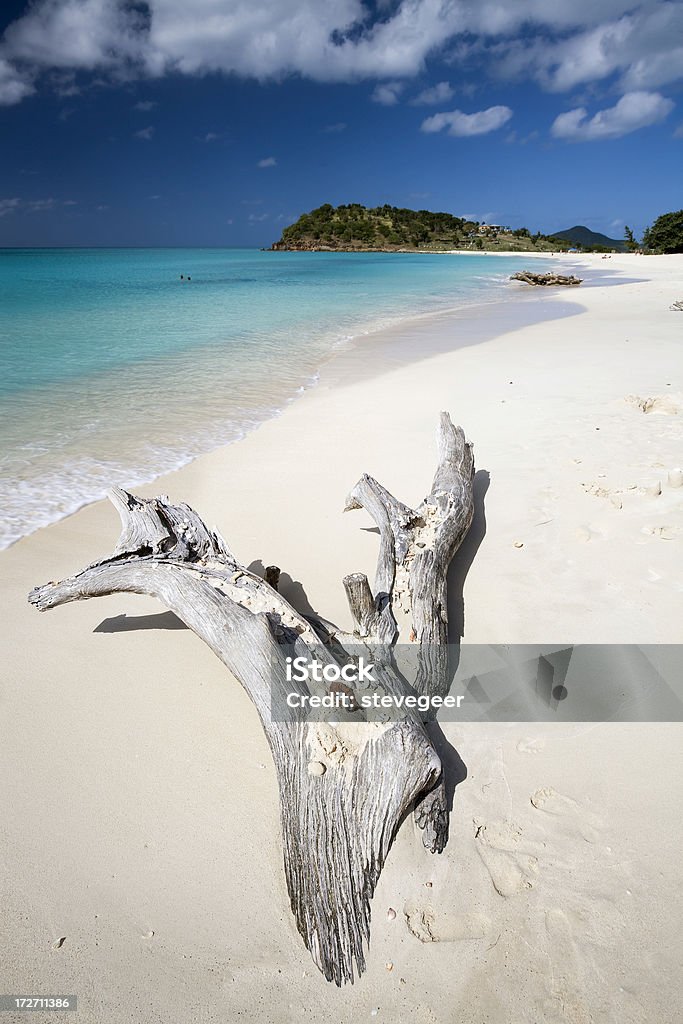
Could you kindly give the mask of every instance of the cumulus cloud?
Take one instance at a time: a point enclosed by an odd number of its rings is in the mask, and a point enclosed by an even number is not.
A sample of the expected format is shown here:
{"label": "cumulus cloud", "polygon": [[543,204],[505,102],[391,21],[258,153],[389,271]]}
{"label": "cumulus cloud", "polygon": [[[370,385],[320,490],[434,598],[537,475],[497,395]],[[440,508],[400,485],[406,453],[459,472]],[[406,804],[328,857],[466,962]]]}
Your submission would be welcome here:
{"label": "cumulus cloud", "polygon": [[550,91],[564,91],[617,74],[624,89],[646,89],[660,86],[683,78],[683,5],[666,0],[624,6],[630,13],[555,41],[543,33],[530,40],[500,41],[491,48],[497,74],[504,79],[530,76]]}
{"label": "cumulus cloud", "polygon": [[395,105],[399,102],[399,98],[405,87],[405,83],[398,81],[394,81],[377,85],[372,93],[371,98],[373,102],[386,106],[391,106]]}
{"label": "cumulus cloud", "polygon": [[422,91],[410,101],[412,105],[435,105],[450,100],[454,94],[454,90],[447,81],[442,81],[433,86]]}
{"label": "cumulus cloud", "polygon": [[422,121],[421,130],[426,133],[435,133],[447,128],[447,134],[452,136],[465,137],[485,134],[497,130],[510,120],[514,113],[509,107],[499,105],[471,114],[467,114],[459,110],[438,113]]}
{"label": "cumulus cloud", "polygon": [[326,134],[338,134],[345,131],[348,126],[346,122],[337,122],[335,123],[329,124],[323,127],[321,131]]}
{"label": "cumulus cloud", "polygon": [[154,134],[155,130],[154,126],[148,126],[139,130],[134,133],[134,137],[139,139],[148,141],[151,140]]}
{"label": "cumulus cloud", "polygon": [[273,167],[277,165],[277,160],[273,156],[269,156],[258,161],[257,167],[262,168],[266,168]]}
{"label": "cumulus cloud", "polygon": [[[683,5],[677,0],[572,0],[572,4],[531,0],[400,0],[372,5],[365,0],[252,0],[246,5],[227,0],[149,0],[144,5],[123,0],[35,0],[22,16],[8,26],[0,46],[0,104],[17,103],[30,93],[44,71],[87,72],[120,80],[147,79],[167,74],[200,75],[211,73],[235,74],[264,81],[295,75],[330,82],[370,79],[385,83],[379,90],[422,73],[429,57],[448,47],[453,54],[462,53],[504,77],[532,77],[549,89],[562,90],[617,74],[625,91],[651,89],[683,77]],[[444,90],[449,83],[440,83],[433,88]]]}
{"label": "cumulus cloud", "polygon": [[17,103],[35,91],[32,82],[27,78],[23,76],[6,60],[0,56],[0,106],[9,106]]}
{"label": "cumulus cloud", "polygon": [[120,0],[40,0],[29,8],[26,14],[9,25],[4,35],[4,46],[13,59],[38,66],[69,69],[113,68],[138,59],[147,20],[140,12]]}
{"label": "cumulus cloud", "polygon": [[134,106],[134,110],[142,112],[148,112],[154,109],[158,105],[156,101],[152,100],[144,100],[142,101],[138,101]]}
{"label": "cumulus cloud", "polygon": [[561,114],[556,118],[551,128],[551,132],[554,137],[571,141],[585,141],[617,138],[661,121],[668,116],[675,105],[672,101],[655,92],[636,91],[623,95],[615,106],[599,111],[589,119],[586,107],[576,108]]}

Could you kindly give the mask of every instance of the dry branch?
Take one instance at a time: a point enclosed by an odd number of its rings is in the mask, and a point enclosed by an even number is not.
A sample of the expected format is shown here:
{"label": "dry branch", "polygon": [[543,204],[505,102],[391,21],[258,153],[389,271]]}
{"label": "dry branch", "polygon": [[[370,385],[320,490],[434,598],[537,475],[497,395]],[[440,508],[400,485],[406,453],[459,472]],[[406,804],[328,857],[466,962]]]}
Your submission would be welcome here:
{"label": "dry branch", "polygon": [[572,275],[562,275],[552,272],[544,273],[540,273],[528,271],[521,271],[511,275],[511,280],[516,280],[530,285],[543,286],[575,286],[582,283],[582,279]]}
{"label": "dry branch", "polygon": [[448,829],[441,765],[424,723],[409,710],[392,722],[355,722],[352,713],[335,713],[335,722],[309,721],[304,711],[291,713],[290,721],[278,721],[272,710],[283,706],[287,692],[311,693],[309,684],[286,680],[286,657],[293,653],[330,665],[348,661],[350,645],[368,644],[387,693],[411,692],[391,661],[391,649],[397,642],[417,644],[419,670],[414,686],[417,692],[446,694],[448,688],[446,575],[450,561],[472,522],[473,457],[463,432],[443,413],[438,431],[439,459],[431,491],[415,510],[401,503],[372,478],[364,475],[348,497],[346,509],[366,508],[380,529],[380,551],[373,590],[363,573],[349,575],[343,580],[356,630],[353,635],[304,617],[277,592],[279,569],[270,565],[263,580],[240,563],[217,532],[210,530],[187,504],[172,505],[168,498],[141,499],[117,488],[110,496],[121,517],[123,530],[113,554],[70,578],[33,589],[28,600],[41,611],[76,600],[122,592],[154,595],[203,639],[248,692],[255,705],[270,745],[279,782],[285,874],[292,907],[300,933],[325,978],[340,984],[364,970],[364,945],[369,940],[370,900],[399,822],[413,803],[426,846],[436,852],[444,848]]}

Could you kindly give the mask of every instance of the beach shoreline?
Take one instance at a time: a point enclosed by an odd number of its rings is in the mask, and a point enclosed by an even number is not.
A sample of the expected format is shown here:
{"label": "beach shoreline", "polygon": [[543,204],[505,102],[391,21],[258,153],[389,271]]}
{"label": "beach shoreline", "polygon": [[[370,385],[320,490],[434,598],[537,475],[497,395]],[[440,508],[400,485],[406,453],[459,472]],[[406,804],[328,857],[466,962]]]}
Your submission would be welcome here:
{"label": "beach shoreline", "polygon": [[[65,274],[76,294],[61,314],[52,278],[37,280],[43,304],[34,314],[37,330],[20,345],[24,325],[8,323],[7,377],[2,397],[4,458],[0,481],[0,497],[6,511],[0,529],[0,549],[104,496],[110,486],[138,487],[188,464],[202,454],[239,440],[261,423],[276,416],[317,382],[319,371],[350,345],[371,345],[373,337],[393,330],[393,337],[436,316],[458,316],[464,310],[475,321],[487,319],[486,306],[513,294],[506,277],[519,264],[510,260],[505,274],[499,261],[486,272],[482,259],[468,259],[434,263],[422,274],[408,254],[385,262],[351,254],[341,275],[343,298],[329,294],[329,259],[306,253],[278,271],[271,259],[251,250],[220,250],[207,264],[190,249],[195,275],[191,290],[168,278],[170,267],[155,254],[147,266],[146,251],[132,254],[137,263],[126,273],[120,261],[96,263],[96,282],[106,296],[93,332],[77,301],[92,302],[92,283],[82,291],[91,269],[87,264],[52,268],[53,275]],[[126,291],[136,274],[142,274],[160,326],[149,324],[149,311]],[[265,308],[245,321],[239,287],[252,287]],[[29,302],[20,281],[7,289],[10,303]],[[402,281],[410,293],[396,292],[396,307],[388,301],[393,281]],[[60,326],[70,310],[75,338],[64,337]],[[44,324],[45,308],[56,301],[54,329]],[[187,302],[202,324],[187,323]],[[283,294],[283,289],[304,304],[298,307]],[[113,344],[116,355],[111,363],[105,354]],[[107,304],[108,293],[118,296],[111,309]],[[117,278],[113,291],[108,285],[108,274]],[[524,288],[517,288],[515,300],[522,302]],[[121,317],[121,305],[134,314]]]}
{"label": "beach shoreline", "polygon": [[[380,372],[396,365],[398,360],[415,362],[425,357],[425,339],[432,338],[432,353],[477,342],[531,322],[560,315],[557,302],[543,304],[533,290],[497,276],[492,279],[493,293],[490,299],[463,294],[454,305],[413,312],[390,323],[359,325],[353,334],[331,341],[327,350],[320,353],[315,363],[301,366],[301,382],[291,393],[266,390],[250,408],[242,408],[234,421],[228,408],[225,423],[207,422],[196,437],[199,425],[196,415],[186,421],[189,437],[184,434],[180,411],[172,406],[183,396],[171,393],[171,420],[175,434],[160,444],[158,437],[149,453],[129,451],[121,420],[112,422],[109,433],[81,437],[82,448],[64,463],[41,462],[40,488],[32,494],[35,481],[20,474],[16,488],[17,500],[8,494],[6,511],[7,525],[0,537],[0,552],[29,535],[104,499],[109,486],[140,488],[183,468],[201,456],[238,442],[267,420],[280,417],[289,406],[317,384],[322,371],[333,379],[338,359],[341,366],[355,366],[344,361],[343,355],[361,345],[364,358]],[[62,381],[59,407],[47,406],[54,433],[67,433],[71,409],[87,400],[90,386],[100,395],[97,404],[90,403],[92,418],[99,420],[98,405],[117,406],[116,381],[126,381],[126,392],[137,390],[137,363],[113,373],[110,369],[97,377]],[[44,452],[38,439],[23,438],[27,453],[34,449],[40,459]],[[444,255],[486,256],[512,254],[454,251]],[[140,437],[139,408],[128,437]],[[217,379],[227,374],[224,383],[229,383],[231,367],[218,367]],[[10,406],[6,411],[8,421],[19,412],[19,406]],[[448,325],[460,330],[460,337],[450,339]],[[549,258],[547,253],[529,253],[532,257]],[[65,458],[58,447],[54,457]],[[575,271],[579,263],[563,269]],[[223,433],[220,441],[210,435]],[[25,509],[21,501],[31,501]]]}
{"label": "beach shoreline", "polygon": [[[252,704],[206,647],[151,598],[120,594],[38,615],[25,601],[32,586],[68,575],[112,551],[118,534],[117,515],[107,502],[96,502],[2,550],[6,733],[2,762],[5,781],[5,865],[12,882],[7,898],[5,990],[79,992],[79,1021],[118,1024],[131,1019],[217,1022],[239,1014],[266,1022],[393,1020],[408,1024],[479,1024],[483,1021],[674,1024],[678,922],[668,911],[677,882],[680,724],[445,723],[444,732],[467,768],[455,798],[449,846],[439,858],[429,856],[410,820],[401,827],[375,893],[368,972],[340,992],[320,977],[295,931],[281,865],[277,787],[269,752]],[[555,266],[588,270],[584,286],[530,295],[528,322],[504,309],[479,328],[465,316],[407,325],[346,349],[323,367],[318,384],[238,442],[205,454],[137,490],[187,502],[221,532],[244,565],[282,567],[284,596],[342,626],[350,624],[341,578],[352,571],[374,573],[378,538],[364,512],[342,514],[346,494],[365,471],[413,507],[431,484],[437,414],[446,409],[475,445],[477,511],[464,583],[463,643],[678,643],[683,615],[683,489],[675,485],[683,435],[683,395],[680,390],[681,315],[668,309],[679,293],[683,257],[553,256]]]}

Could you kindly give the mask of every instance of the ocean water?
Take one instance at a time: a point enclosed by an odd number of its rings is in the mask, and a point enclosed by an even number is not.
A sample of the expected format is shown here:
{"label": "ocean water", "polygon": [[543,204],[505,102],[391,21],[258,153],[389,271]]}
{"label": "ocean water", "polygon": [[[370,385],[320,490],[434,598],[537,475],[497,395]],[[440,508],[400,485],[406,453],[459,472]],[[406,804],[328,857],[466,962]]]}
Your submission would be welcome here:
{"label": "ocean water", "polygon": [[102,496],[112,484],[132,487],[183,464],[199,454],[235,440],[283,407],[314,382],[320,366],[339,346],[408,317],[501,298],[509,274],[519,267],[519,257],[388,254],[282,253],[224,249],[12,249],[0,253],[0,548]]}

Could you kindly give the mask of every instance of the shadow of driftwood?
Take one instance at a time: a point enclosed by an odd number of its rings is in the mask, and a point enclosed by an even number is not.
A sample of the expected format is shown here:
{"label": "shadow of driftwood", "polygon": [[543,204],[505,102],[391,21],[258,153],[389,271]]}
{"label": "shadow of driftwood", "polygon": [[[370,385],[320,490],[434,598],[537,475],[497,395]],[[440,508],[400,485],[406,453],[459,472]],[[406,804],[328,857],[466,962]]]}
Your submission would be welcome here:
{"label": "shadow of driftwood", "polygon": [[[277,589],[284,599],[305,618],[324,619],[312,606],[301,582],[293,579],[289,573],[281,570]],[[247,566],[248,570],[261,578],[265,578],[266,568],[261,559],[256,559]]]}
{"label": "shadow of driftwood", "polygon": [[162,613],[134,616],[123,614],[105,619],[95,628],[93,632],[104,633],[113,633],[140,630],[162,629],[167,630],[186,629],[188,628],[171,610]]}
{"label": "shadow of driftwood", "polygon": [[475,474],[473,484],[474,513],[472,523],[466,536],[451,563],[448,574],[447,581],[449,636],[449,643],[458,647],[464,634],[465,617],[464,610],[464,585],[473,561],[486,533],[485,497],[490,484],[490,476],[488,470],[478,470]]}
{"label": "shadow of driftwood", "polygon": [[468,774],[466,766],[458,752],[445,737],[438,721],[430,724],[430,738],[441,760],[445,786],[447,805],[450,814],[453,808],[455,789],[466,779]]}

